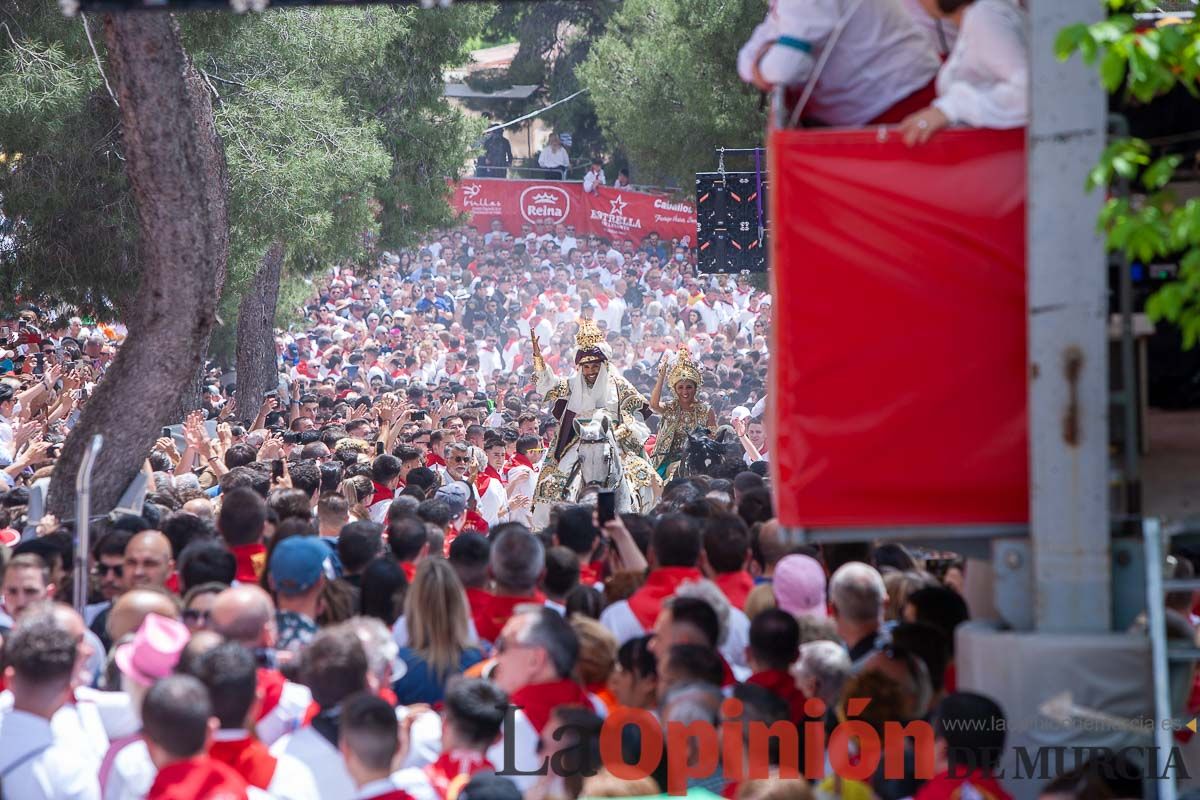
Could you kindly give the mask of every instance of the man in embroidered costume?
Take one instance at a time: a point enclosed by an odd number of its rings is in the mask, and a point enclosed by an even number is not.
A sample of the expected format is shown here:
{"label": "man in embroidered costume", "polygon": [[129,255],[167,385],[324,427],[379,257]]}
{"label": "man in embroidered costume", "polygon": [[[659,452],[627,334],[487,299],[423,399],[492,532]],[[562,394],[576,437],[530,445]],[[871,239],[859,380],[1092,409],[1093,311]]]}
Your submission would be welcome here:
{"label": "man in embroidered costume", "polygon": [[647,401],[623,376],[609,370],[611,351],[596,323],[589,319],[581,319],[576,337],[575,364],[580,368],[571,378],[559,378],[543,360],[537,334],[532,334],[536,390],[549,402],[551,413],[559,424],[550,441],[534,495],[535,525],[546,518],[550,505],[556,502],[575,499],[568,495],[572,472],[577,463],[575,422],[590,419],[599,411],[605,411],[613,423],[615,440],[620,449],[622,466],[634,496],[657,490],[659,481],[645,455],[644,446],[650,434],[646,423],[651,414]]}

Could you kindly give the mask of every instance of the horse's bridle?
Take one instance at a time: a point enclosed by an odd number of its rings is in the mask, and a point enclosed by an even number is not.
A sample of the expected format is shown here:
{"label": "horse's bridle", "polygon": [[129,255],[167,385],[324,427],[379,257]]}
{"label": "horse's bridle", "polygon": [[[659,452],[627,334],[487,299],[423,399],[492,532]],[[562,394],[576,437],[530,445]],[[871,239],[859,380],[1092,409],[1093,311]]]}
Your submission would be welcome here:
{"label": "horse's bridle", "polygon": [[[612,489],[619,485],[622,476],[620,470],[615,469],[615,462],[619,461],[617,454],[618,447],[613,436],[608,435],[597,438],[586,438],[581,431],[578,438],[577,447],[585,445],[604,444],[608,446],[604,455],[608,470],[607,478],[614,479]],[[578,468],[582,470],[582,458]]]}

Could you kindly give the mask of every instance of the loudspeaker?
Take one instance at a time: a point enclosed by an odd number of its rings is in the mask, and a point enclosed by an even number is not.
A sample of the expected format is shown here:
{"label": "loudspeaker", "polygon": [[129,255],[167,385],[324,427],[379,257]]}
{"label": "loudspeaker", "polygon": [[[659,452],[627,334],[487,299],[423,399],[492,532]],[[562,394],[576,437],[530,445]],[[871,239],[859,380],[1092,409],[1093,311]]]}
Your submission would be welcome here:
{"label": "loudspeaker", "polygon": [[765,272],[767,268],[768,233],[767,216],[767,177],[765,173],[743,172],[700,173],[696,175],[698,270],[703,273]]}

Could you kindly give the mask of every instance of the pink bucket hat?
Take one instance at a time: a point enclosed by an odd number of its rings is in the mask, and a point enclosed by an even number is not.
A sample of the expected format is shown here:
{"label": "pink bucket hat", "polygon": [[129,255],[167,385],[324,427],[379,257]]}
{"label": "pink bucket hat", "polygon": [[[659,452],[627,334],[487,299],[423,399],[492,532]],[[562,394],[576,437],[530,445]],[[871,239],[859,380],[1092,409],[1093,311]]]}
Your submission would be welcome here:
{"label": "pink bucket hat", "polygon": [[116,663],[121,672],[140,685],[148,688],[157,681],[170,675],[178,662],[181,653],[190,638],[190,632],[183,623],[154,613],[148,613],[131,642],[118,646],[115,657]]}
{"label": "pink bucket hat", "polygon": [[794,554],[785,557],[778,562],[774,570],[773,585],[774,594],[779,608],[796,616],[805,615],[821,618],[827,618],[826,585],[826,577],[823,566],[815,559],[806,555]]}

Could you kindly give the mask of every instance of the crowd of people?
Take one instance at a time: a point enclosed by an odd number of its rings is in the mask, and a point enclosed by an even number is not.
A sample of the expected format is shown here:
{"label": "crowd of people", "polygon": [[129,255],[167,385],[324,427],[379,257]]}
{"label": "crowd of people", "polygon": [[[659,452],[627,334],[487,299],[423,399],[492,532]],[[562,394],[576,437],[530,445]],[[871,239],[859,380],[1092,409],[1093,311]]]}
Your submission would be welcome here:
{"label": "crowd of people", "polygon": [[[1004,739],[1005,713],[987,696],[955,690],[954,629],[967,619],[960,562],[927,559],[896,544],[811,546],[794,537],[773,518],[765,417],[771,299],[746,276],[701,276],[688,241],[605,241],[550,224],[509,231],[453,229],[364,268],[331,269],[303,310],[305,319],[277,336],[278,382],[261,403],[239,403],[235,377],[214,367],[201,406],[146,453],[147,495],[93,523],[87,574],[76,574],[74,524],[36,513],[38,484],[120,346],[123,330],[29,308],[4,325],[0,369],[0,535],[4,692],[0,696],[0,793],[11,798],[392,798],[486,800],[652,795],[669,789],[747,798],[1005,798],[991,768]],[[563,377],[589,368],[578,335],[585,330],[609,367],[644,398],[651,437],[638,444],[655,470],[653,504],[641,513],[605,515],[595,495],[552,504],[547,525],[533,525],[536,486],[561,422],[536,384],[547,366]],[[772,770],[752,777],[737,765],[760,755],[747,737],[742,759],[692,746],[647,761],[644,779],[634,780],[599,747],[605,720],[633,711],[657,726],[719,724],[733,717],[771,723],[819,720],[831,731],[851,716],[881,733],[888,722],[930,721],[937,740],[933,774],[922,775],[910,750],[900,771],[787,779],[786,764],[806,764],[803,739],[767,748]],[[705,471],[681,474],[680,430],[730,427],[740,447]],[[1061,776],[1047,791],[1071,797],[1134,796],[1085,772]],[[626,726],[619,737],[622,763],[639,763],[655,737],[642,727]],[[80,615],[68,603],[78,582],[87,582],[90,603]]]}

